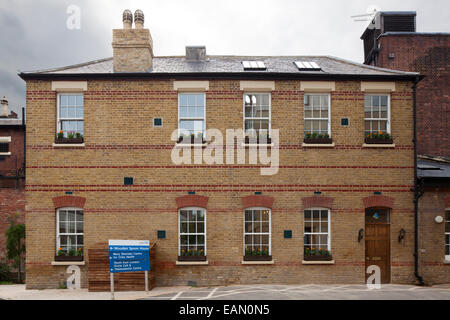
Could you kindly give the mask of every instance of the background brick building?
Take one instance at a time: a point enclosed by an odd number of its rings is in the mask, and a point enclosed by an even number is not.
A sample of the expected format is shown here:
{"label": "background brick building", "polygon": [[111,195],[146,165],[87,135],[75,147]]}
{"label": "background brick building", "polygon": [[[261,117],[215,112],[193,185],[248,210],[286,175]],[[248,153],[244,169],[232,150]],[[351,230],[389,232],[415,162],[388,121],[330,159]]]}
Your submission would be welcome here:
{"label": "background brick building", "polygon": [[[384,261],[383,282],[414,283],[414,213],[412,189],[414,185],[413,106],[413,83],[419,74],[375,68],[331,57],[258,57],[208,56],[203,48],[187,48],[185,57],[155,57],[149,31],[142,28],[143,20],[135,19],[136,28],[131,28],[130,13],[124,13],[124,29],[113,30],[113,58],[57,69],[19,74],[27,84],[27,178],[26,187],[27,209],[27,288],[57,287],[66,277],[67,263],[55,261],[61,230],[59,212],[72,209],[82,220],[73,220],[82,226],[84,261],[79,262],[82,272],[82,286],[88,286],[91,248],[110,239],[147,239],[156,244],[154,267],[157,285],[186,285],[190,280],[201,286],[237,283],[364,283],[367,260],[373,264]],[[247,115],[245,108],[257,94],[269,97],[270,129],[279,129],[279,141],[273,141],[279,148],[279,173],[269,176],[260,175],[261,164],[174,164],[170,157],[176,143],[170,136],[182,124],[183,95],[194,94],[204,98],[202,119],[208,128],[227,129],[242,129]],[[201,210],[206,218],[206,260],[190,262],[180,259],[182,211],[194,207]],[[244,221],[249,210],[262,210],[269,223],[270,260],[245,261]],[[328,131],[332,141],[325,144],[309,144],[304,141],[306,131],[305,102],[321,94],[328,97]],[[365,143],[367,123],[364,112],[382,96],[389,102],[389,132],[395,141],[382,145]],[[323,227],[333,260],[309,262],[306,258],[308,210],[323,211]],[[369,232],[380,215],[385,219],[382,240],[388,250],[386,256],[366,253],[378,235]],[[83,140],[75,144],[62,144],[65,138],[54,139],[60,129],[66,134],[64,121],[83,121],[71,130],[83,132]],[[76,95],[67,108],[75,108],[72,119],[63,118],[69,95]],[[233,150],[244,149],[248,160],[248,148],[238,144]],[[165,237],[158,237],[159,231],[165,231]]]}
{"label": "background brick building", "polygon": [[[450,54],[450,33],[433,32],[425,33],[416,31],[416,12],[379,12],[360,38],[364,41],[365,63],[383,68],[390,68],[398,70],[418,72],[426,77],[417,84],[417,126],[418,170],[419,222],[418,230],[419,234],[420,273],[426,283],[431,284],[435,283],[450,282],[450,248],[450,223],[444,222],[450,220],[450,157],[450,66],[449,62]],[[439,258],[444,250],[448,258],[443,260]],[[435,217],[442,217],[444,221],[437,223]]]}
{"label": "background brick building", "polygon": [[6,260],[5,233],[9,225],[8,217],[17,215],[17,223],[24,223],[25,201],[25,195],[24,191],[25,183],[24,173],[25,164],[24,151],[25,125],[23,121],[18,119],[17,115],[13,111],[8,115],[8,102],[5,97],[1,100],[2,106],[2,113],[0,117],[0,261]]}

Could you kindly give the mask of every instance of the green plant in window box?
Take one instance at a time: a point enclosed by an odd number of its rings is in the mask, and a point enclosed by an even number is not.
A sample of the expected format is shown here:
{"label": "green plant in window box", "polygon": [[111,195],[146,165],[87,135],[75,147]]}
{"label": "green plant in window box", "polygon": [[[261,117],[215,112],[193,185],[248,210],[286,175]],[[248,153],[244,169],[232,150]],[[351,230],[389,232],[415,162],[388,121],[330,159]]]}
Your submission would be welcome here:
{"label": "green plant in window box", "polygon": [[64,138],[64,134],[62,130],[60,130],[57,134],[57,139],[63,139]]}
{"label": "green plant in window box", "polygon": [[320,144],[330,144],[332,143],[332,139],[330,137],[328,133],[319,133],[315,132],[311,133],[310,132],[306,132],[305,135],[303,142],[305,143]]}
{"label": "green plant in window box", "polygon": [[75,135],[73,131],[69,132],[68,133],[68,139],[72,140],[73,138],[74,140]]}
{"label": "green plant in window box", "polygon": [[61,249],[63,248],[58,248],[57,255],[58,256],[66,256],[66,252],[63,250]]}
{"label": "green plant in window box", "polygon": [[82,248],[78,248],[76,255],[79,256],[83,256],[83,249]]}
{"label": "green plant in window box", "polygon": [[68,251],[68,256],[75,256],[76,252],[74,248],[70,248]]}
{"label": "green plant in window box", "polygon": [[393,140],[389,133],[380,131],[376,132],[372,132],[366,135],[365,139],[365,143],[368,144],[392,144],[393,142]]}

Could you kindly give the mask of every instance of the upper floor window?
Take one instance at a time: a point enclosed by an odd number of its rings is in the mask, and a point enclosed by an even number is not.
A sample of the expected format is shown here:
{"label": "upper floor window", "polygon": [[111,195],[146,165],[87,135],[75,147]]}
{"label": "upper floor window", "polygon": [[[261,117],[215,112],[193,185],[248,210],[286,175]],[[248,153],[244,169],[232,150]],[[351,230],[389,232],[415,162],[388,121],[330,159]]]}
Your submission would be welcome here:
{"label": "upper floor window", "polygon": [[197,138],[201,137],[204,141],[205,137],[205,93],[180,93],[179,96],[178,118],[178,122],[179,136],[183,135],[187,137],[188,136],[193,136]]}
{"label": "upper floor window", "polygon": [[365,130],[364,132],[366,137],[372,133],[386,133],[390,134],[390,102],[389,95],[365,95],[364,100],[364,110]]}
{"label": "upper floor window", "polygon": [[446,211],[445,228],[445,259],[449,261],[450,261],[450,210],[448,210]]}
{"label": "upper floor window", "polygon": [[270,118],[271,112],[270,108],[271,102],[271,97],[270,93],[249,93],[244,95],[244,128],[246,136],[256,136],[258,137],[264,135],[268,136],[270,133]]}
{"label": "upper floor window", "polygon": [[179,253],[178,251],[179,260],[203,260],[206,255],[206,210],[202,208],[183,208],[179,210]]}
{"label": "upper floor window", "polygon": [[84,137],[84,99],[82,93],[58,93],[57,120],[57,130],[58,132],[62,131],[65,138],[69,137],[71,135],[76,136],[78,132],[78,134]]}
{"label": "upper floor window", "polygon": [[57,210],[57,256],[83,256],[84,240],[84,219],[83,210],[78,208],[61,208]]}
{"label": "upper floor window", "polygon": [[305,136],[310,136],[314,137],[317,135],[330,135],[331,128],[330,113],[330,94],[304,94],[304,130]]}

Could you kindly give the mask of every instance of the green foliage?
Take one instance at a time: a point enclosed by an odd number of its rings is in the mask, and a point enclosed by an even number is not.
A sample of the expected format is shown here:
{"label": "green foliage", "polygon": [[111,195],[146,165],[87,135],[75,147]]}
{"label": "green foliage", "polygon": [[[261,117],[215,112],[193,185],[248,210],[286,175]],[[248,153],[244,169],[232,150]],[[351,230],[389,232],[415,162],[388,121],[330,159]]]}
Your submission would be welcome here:
{"label": "green foliage", "polygon": [[0,262],[0,282],[9,282],[10,280],[10,268],[4,261]]}
{"label": "green foliage", "polygon": [[25,252],[25,224],[16,224],[17,214],[15,218],[11,216],[8,218],[10,226],[5,233],[6,237],[6,246],[7,258],[14,261],[14,267],[18,267],[18,278],[19,282],[22,282],[21,273],[21,269],[23,262],[23,256]]}

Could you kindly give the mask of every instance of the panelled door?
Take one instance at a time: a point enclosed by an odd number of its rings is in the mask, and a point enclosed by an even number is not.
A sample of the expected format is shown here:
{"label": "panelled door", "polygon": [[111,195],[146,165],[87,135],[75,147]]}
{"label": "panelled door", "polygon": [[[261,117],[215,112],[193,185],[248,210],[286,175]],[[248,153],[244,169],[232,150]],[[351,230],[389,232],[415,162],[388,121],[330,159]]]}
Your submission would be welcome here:
{"label": "panelled door", "polygon": [[390,233],[389,214],[388,209],[367,209],[366,212],[365,235],[365,252],[366,280],[371,275],[366,272],[368,267],[371,265],[375,265],[379,267],[381,272],[381,284],[389,283],[391,275],[390,274]]}

